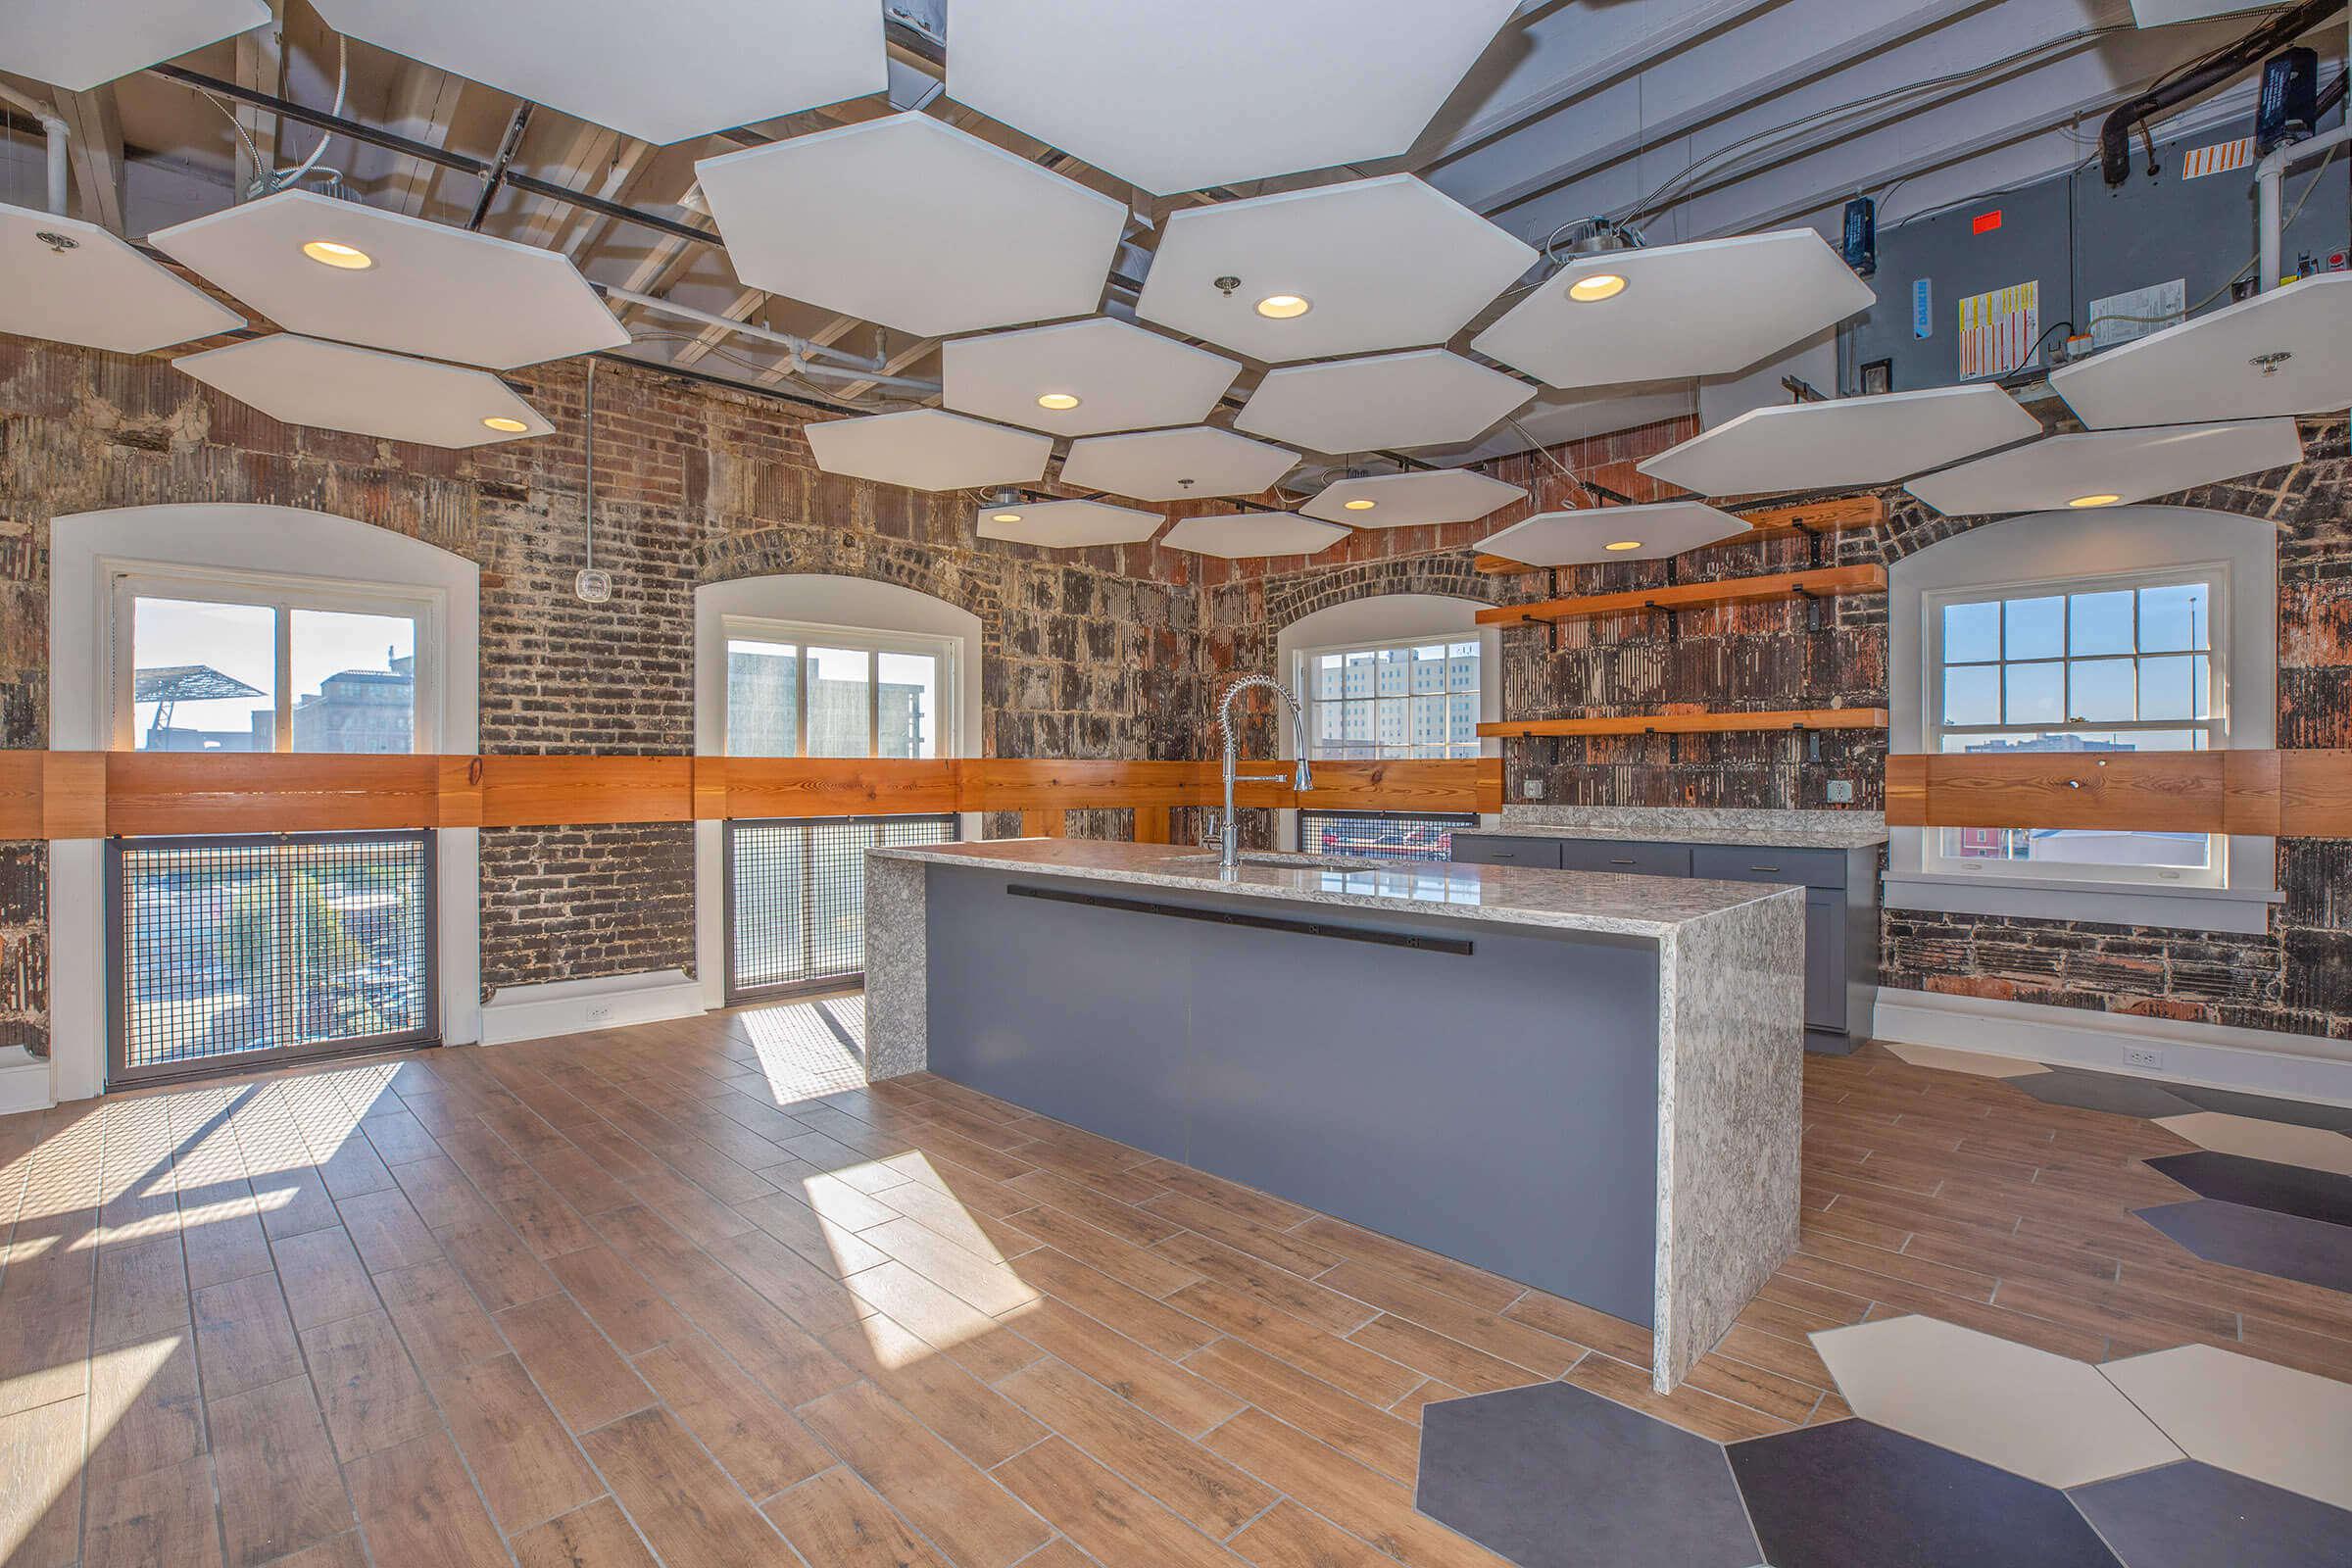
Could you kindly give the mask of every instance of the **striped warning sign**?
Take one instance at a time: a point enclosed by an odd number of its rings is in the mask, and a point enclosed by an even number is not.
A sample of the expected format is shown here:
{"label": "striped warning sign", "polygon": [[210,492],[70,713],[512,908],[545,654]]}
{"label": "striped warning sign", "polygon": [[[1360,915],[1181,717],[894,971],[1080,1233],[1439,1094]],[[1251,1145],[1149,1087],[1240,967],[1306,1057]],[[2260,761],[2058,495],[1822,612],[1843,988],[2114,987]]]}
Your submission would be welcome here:
{"label": "striped warning sign", "polygon": [[2194,149],[2186,155],[2181,165],[2181,178],[2192,179],[2248,167],[2254,160],[2254,139],[2250,136]]}
{"label": "striped warning sign", "polygon": [[2030,281],[1961,299],[1958,305],[1958,369],[1962,378],[2005,374],[2022,367],[2039,341],[2038,281]]}

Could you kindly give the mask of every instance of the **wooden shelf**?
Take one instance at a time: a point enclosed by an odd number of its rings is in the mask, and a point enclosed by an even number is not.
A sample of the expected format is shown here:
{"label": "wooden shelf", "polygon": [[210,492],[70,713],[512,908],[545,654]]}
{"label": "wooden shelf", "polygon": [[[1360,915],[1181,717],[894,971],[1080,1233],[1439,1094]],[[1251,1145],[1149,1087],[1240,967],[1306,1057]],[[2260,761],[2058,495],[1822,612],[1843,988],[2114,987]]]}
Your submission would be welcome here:
{"label": "wooden shelf", "polygon": [[1518,738],[1540,736],[1624,736],[1647,734],[1690,734],[1886,728],[1888,723],[1887,710],[1874,708],[1742,712],[1696,712],[1480,723],[1480,736]]}
{"label": "wooden shelf", "polygon": [[1694,583],[1673,584],[1655,588],[1552,600],[1482,610],[1474,617],[1479,624],[1507,625],[1559,621],[1650,611],[1679,610],[1710,606],[1834,596],[1886,591],[1887,578],[1886,567],[1873,564]]}
{"label": "wooden shelf", "polygon": [[[1739,501],[1724,503],[1721,509],[1732,512],[1749,524],[1751,532],[1716,543],[1731,544],[1795,532],[1827,535],[1876,526],[1886,521],[1886,506],[1883,497],[1873,494],[1740,510]],[[1548,569],[1483,553],[1474,559],[1474,569],[1485,574],[1513,574]]]}

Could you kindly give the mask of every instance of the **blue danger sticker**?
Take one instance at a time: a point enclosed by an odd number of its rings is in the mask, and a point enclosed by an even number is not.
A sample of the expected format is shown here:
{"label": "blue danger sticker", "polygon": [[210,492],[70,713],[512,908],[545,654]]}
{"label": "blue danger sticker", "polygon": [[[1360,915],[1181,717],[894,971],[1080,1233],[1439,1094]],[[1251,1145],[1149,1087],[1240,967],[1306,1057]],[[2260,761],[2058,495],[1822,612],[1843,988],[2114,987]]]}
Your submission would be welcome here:
{"label": "blue danger sticker", "polygon": [[1932,301],[1932,284],[1930,279],[1923,278],[1915,281],[1912,290],[1913,322],[1912,327],[1915,339],[1924,340],[1932,336],[1933,308]]}

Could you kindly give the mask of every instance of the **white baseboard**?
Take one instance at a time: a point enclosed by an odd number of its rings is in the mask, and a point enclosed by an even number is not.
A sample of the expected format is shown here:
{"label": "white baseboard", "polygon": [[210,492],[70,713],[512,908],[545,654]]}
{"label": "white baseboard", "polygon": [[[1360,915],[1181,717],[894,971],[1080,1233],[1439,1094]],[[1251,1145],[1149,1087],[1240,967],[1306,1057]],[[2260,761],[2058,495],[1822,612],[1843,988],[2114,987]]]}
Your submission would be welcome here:
{"label": "white baseboard", "polygon": [[[1877,1038],[2122,1073],[2146,1078],[2352,1105],[2352,1043],[2320,1037],[2137,1016],[1969,996],[1882,988],[1877,995],[1874,1034]],[[2160,1067],[2128,1060],[2127,1052],[2157,1052]]]}
{"label": "white baseboard", "polygon": [[47,1059],[34,1057],[21,1047],[0,1048],[0,1114],[47,1108],[55,1103],[51,1063]]}
{"label": "white baseboard", "polygon": [[700,1015],[707,1010],[700,984],[677,968],[654,972],[501,988],[480,1009],[480,1042],[486,1046]]}

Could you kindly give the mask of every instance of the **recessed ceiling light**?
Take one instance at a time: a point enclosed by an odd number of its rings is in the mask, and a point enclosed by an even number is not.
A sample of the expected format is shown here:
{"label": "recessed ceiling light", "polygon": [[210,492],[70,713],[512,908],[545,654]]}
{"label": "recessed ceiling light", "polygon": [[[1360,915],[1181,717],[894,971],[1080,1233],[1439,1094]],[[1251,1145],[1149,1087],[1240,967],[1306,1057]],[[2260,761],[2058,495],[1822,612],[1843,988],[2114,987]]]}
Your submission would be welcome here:
{"label": "recessed ceiling light", "polygon": [[1377,505],[1376,501],[1366,498],[1357,498],[1343,503],[1345,509],[1350,511],[1366,511],[1374,509]]}
{"label": "recessed ceiling light", "polygon": [[341,270],[367,270],[373,266],[372,257],[356,247],[332,240],[317,239],[302,244],[303,255],[319,264]]}
{"label": "recessed ceiling light", "polygon": [[1573,282],[1568,289],[1569,298],[1581,302],[1596,302],[1611,298],[1624,291],[1628,283],[1622,275],[1604,272],[1586,275]]}
{"label": "recessed ceiling light", "polygon": [[481,423],[487,428],[504,433],[523,433],[530,427],[523,421],[507,416],[492,416],[483,417]]}
{"label": "recessed ceiling light", "polygon": [[1064,392],[1051,392],[1040,396],[1035,400],[1041,408],[1056,412],[1077,409],[1082,401],[1078,396]]}
{"label": "recessed ceiling light", "polygon": [[1606,543],[1603,548],[1611,552],[1622,552],[1642,548],[1642,541],[1637,540],[1624,540]]}
{"label": "recessed ceiling light", "polygon": [[1284,293],[1270,295],[1259,300],[1255,306],[1256,313],[1262,317],[1275,319],[1289,319],[1303,316],[1312,308],[1310,302],[1302,296]]}
{"label": "recessed ceiling light", "polygon": [[1021,514],[1014,512],[999,512],[991,514],[991,521],[999,523],[1018,523],[1021,519]]}
{"label": "recessed ceiling light", "polygon": [[2115,505],[2123,499],[2118,493],[2093,493],[2073,498],[2068,504],[2071,508],[2082,509],[2097,508]]}

